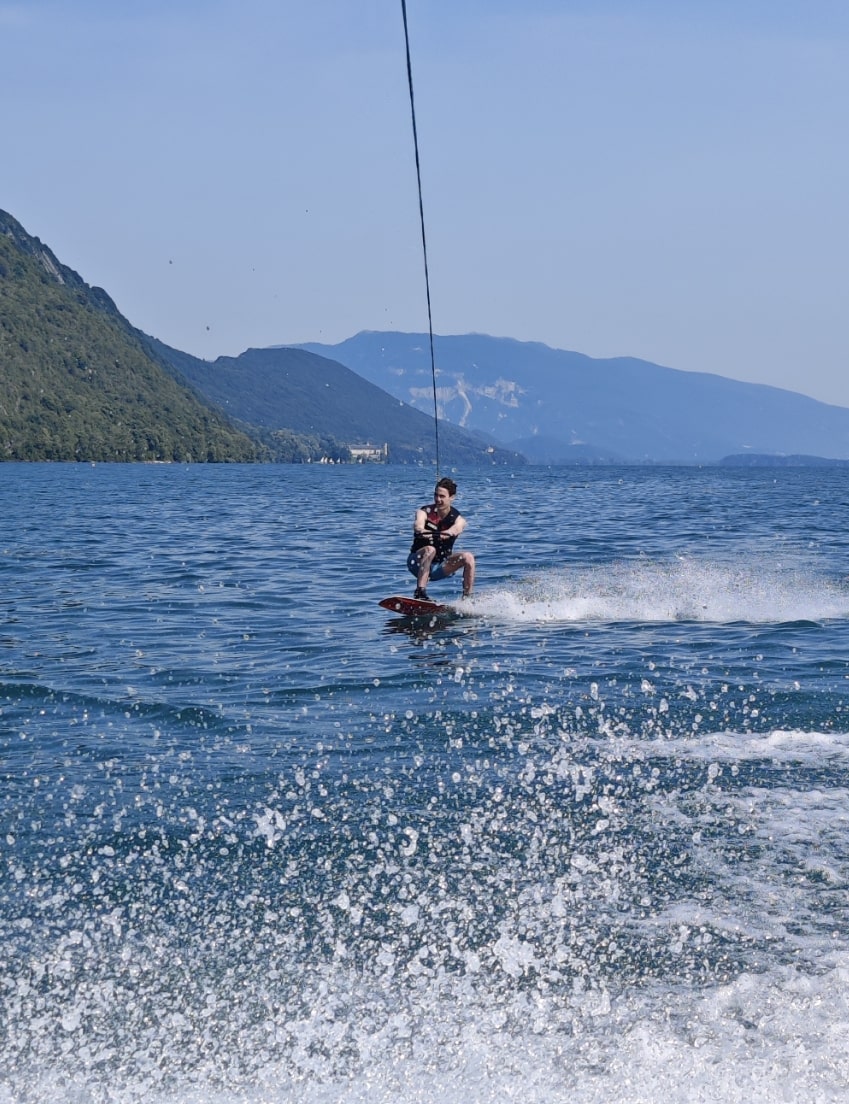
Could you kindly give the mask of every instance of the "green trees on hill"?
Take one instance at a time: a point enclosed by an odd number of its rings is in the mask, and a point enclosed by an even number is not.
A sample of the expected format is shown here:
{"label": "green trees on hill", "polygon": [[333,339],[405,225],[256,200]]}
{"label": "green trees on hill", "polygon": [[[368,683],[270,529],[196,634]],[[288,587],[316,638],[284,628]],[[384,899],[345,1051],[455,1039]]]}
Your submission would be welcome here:
{"label": "green trees on hill", "polygon": [[106,295],[88,287],[4,213],[0,212],[0,460],[182,461],[253,461],[262,455],[261,446],[214,411],[154,361]]}
{"label": "green trees on hill", "polygon": [[268,446],[275,462],[292,463],[301,463],[328,460],[345,463],[351,462],[352,456],[349,448],[332,437],[301,435],[286,429],[272,430],[268,435],[262,434],[261,438]]}

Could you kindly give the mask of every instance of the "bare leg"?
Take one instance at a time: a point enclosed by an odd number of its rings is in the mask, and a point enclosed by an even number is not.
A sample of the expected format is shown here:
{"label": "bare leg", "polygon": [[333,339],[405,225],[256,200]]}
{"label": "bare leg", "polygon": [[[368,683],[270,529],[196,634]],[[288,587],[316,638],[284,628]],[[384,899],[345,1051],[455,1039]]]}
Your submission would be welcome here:
{"label": "bare leg", "polygon": [[464,558],[463,575],[463,597],[470,597],[473,590],[475,579],[475,571],[476,565],[474,555],[469,552],[463,553]]}
{"label": "bare leg", "polygon": [[435,554],[435,548],[432,546],[427,546],[418,551],[418,561],[419,567],[417,579],[417,589],[425,590],[429,581],[430,570]]}
{"label": "bare leg", "polygon": [[446,577],[452,575],[462,568],[463,572],[463,597],[470,597],[474,586],[475,576],[475,556],[470,552],[463,552],[452,554],[444,563],[444,569]]}

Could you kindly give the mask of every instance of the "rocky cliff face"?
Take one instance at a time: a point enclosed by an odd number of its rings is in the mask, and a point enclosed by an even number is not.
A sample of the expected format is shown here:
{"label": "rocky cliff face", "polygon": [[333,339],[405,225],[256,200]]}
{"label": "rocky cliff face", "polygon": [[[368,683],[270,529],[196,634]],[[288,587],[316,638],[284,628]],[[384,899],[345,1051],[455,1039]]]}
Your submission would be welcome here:
{"label": "rocky cliff face", "polygon": [[60,284],[83,292],[92,305],[102,310],[110,311],[117,317],[122,318],[115,303],[104,289],[88,285],[74,270],[60,262],[50,248],[26,231],[20,223],[8,212],[0,210],[0,232],[15,245],[18,251],[32,258],[39,263],[46,273]]}

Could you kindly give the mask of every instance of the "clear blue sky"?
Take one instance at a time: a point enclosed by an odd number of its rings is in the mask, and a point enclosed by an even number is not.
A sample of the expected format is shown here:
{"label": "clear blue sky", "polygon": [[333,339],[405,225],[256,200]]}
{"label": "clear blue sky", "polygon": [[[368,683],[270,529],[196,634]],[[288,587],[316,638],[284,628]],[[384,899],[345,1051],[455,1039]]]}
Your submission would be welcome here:
{"label": "clear blue sky", "polygon": [[[678,368],[773,384],[849,407],[849,2],[836,0],[408,0],[436,333],[486,332],[601,356],[633,355]],[[1,204],[88,282],[105,288],[133,324],[179,348],[210,359],[252,346],[343,339],[362,329],[426,330],[427,323],[400,0],[0,0]]]}

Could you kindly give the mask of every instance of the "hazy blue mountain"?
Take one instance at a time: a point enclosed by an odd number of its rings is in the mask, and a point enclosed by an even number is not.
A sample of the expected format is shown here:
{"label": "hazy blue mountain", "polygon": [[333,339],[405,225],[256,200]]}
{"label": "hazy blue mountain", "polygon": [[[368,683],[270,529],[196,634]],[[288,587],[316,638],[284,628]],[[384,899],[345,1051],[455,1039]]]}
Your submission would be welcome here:
{"label": "hazy blue mountain", "polygon": [[738,454],[723,458],[720,462],[722,466],[751,468],[760,467],[849,467],[849,459],[843,459],[825,458],[820,456],[769,454]]}
{"label": "hazy blue mountain", "polygon": [[[472,334],[435,337],[439,415],[466,428],[485,433],[539,463],[626,461],[713,463],[733,454],[805,454],[849,459],[849,409],[829,405],[787,390],[732,380],[718,375],[681,371],[633,358],[599,359],[534,343]],[[398,398],[424,410],[432,409],[431,368],[427,334],[366,331],[336,345],[309,343],[297,347],[334,358]]]}

